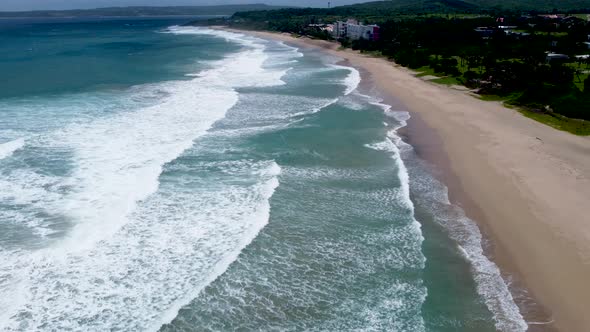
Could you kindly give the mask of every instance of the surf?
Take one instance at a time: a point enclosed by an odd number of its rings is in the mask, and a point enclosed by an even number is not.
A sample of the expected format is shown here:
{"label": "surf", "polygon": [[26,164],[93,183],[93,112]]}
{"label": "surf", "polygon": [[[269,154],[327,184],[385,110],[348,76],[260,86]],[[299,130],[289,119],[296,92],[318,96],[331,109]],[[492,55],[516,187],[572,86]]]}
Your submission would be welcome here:
{"label": "surf", "polygon": [[25,139],[24,138],[20,138],[4,143],[0,144],[0,160],[10,157],[13,153],[24,147],[25,143]]}
{"label": "surf", "polygon": [[[64,237],[39,250],[3,250],[2,255],[7,260],[0,269],[2,297],[22,299],[20,303],[0,303],[3,314],[0,328],[4,330],[77,329],[86,328],[82,321],[99,328],[154,330],[174,317],[174,313],[228,267],[268,221],[269,200],[278,184],[279,166],[274,162],[219,164],[229,175],[236,173],[252,183],[240,187],[232,186],[233,176],[227,179],[227,184],[206,182],[205,191],[188,194],[179,187],[167,187],[176,180],[161,182],[167,166],[194,147],[196,140],[203,139],[216,121],[220,121],[239,100],[238,89],[246,87],[270,87],[284,84],[281,78],[288,69],[264,69],[268,57],[265,45],[259,41],[235,37],[230,42],[239,42],[242,48],[239,52],[213,63],[197,77],[186,81],[173,81],[139,87],[132,90],[164,96],[153,105],[72,123],[40,138],[52,150],[69,151],[73,168],[67,176],[50,180],[61,182],[57,187],[69,189],[58,197],[32,192],[37,197],[29,200],[64,217],[72,227]],[[16,173],[12,173],[12,180],[27,181]],[[19,191],[14,191],[6,197],[19,197]],[[178,283],[178,287],[169,289],[163,286]],[[23,183],[23,187],[32,187],[34,183]],[[202,252],[211,252],[210,257],[203,257]],[[73,303],[68,300],[72,295],[78,300]],[[202,33],[197,28],[189,33]],[[185,202],[184,206],[175,205],[180,201]]]}

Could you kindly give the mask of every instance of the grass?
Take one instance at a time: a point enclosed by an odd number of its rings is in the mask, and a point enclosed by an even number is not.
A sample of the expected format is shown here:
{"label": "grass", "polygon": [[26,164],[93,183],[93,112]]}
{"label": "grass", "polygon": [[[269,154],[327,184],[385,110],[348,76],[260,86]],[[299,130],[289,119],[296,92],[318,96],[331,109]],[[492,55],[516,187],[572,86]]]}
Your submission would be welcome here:
{"label": "grass", "polygon": [[499,95],[481,94],[479,95],[479,99],[487,101],[500,101],[505,102],[508,106],[512,106],[519,97],[521,97],[522,93],[521,93],[515,92],[517,93],[513,93],[505,95]]}
{"label": "grass", "polygon": [[515,109],[522,114],[527,117],[552,127],[559,130],[566,131],[575,135],[586,136],[590,135],[590,121],[569,118],[555,113],[546,113],[532,110],[518,106],[514,102],[520,96],[519,92],[505,96],[493,95],[479,95],[479,99],[487,101],[498,101],[503,102],[504,106]]}
{"label": "grass", "polygon": [[485,101],[502,101],[503,103],[508,98],[500,96],[496,95],[478,95],[478,98]]}
{"label": "grass", "polygon": [[535,112],[529,110],[519,109],[519,112],[525,116],[552,127],[556,129],[569,132],[573,134],[582,136],[586,136],[590,135],[590,122],[585,120],[573,119],[557,114],[552,114]]}
{"label": "grass", "polygon": [[520,33],[530,33],[544,36],[548,36],[550,35],[554,37],[563,37],[568,35],[568,32],[554,32],[542,31],[534,30],[518,29],[514,29],[513,32]]}
{"label": "grass", "polygon": [[563,37],[568,35],[568,33],[566,32],[552,32],[540,31],[536,31],[533,33],[544,36],[548,36],[550,35],[554,37]]}
{"label": "grass", "polygon": [[584,91],[584,82],[589,76],[589,74],[584,74],[583,73],[579,74],[580,81],[579,79],[579,82],[577,77],[574,78],[574,84],[581,90],[579,91]]}
{"label": "grass", "polygon": [[478,74],[483,74],[484,72],[484,68],[482,67],[474,67],[468,68],[465,60],[462,65],[461,62],[458,58],[458,68],[461,73],[464,73],[470,70]]}
{"label": "grass", "polygon": [[588,14],[581,13],[577,13],[575,14],[571,14],[572,16],[585,20],[587,20],[588,16]]}
{"label": "grass", "polygon": [[445,76],[447,77],[443,77],[436,79],[431,80],[431,82],[447,85],[462,85],[462,83],[455,77],[449,76]]}
{"label": "grass", "polygon": [[385,57],[382,53],[381,51],[361,51],[361,53],[369,56],[376,57]]}
{"label": "grass", "polygon": [[431,82],[447,85],[461,85],[463,84],[459,81],[457,77],[449,76],[445,76],[435,72],[431,67],[427,66],[424,66],[417,69],[413,69],[418,73],[415,77],[435,76],[440,78],[429,80]]}
{"label": "grass", "polygon": [[416,75],[416,77],[433,76],[438,76],[430,66],[424,66],[414,70],[415,71],[419,74]]}
{"label": "grass", "polygon": [[[522,114],[527,117],[557,129],[581,136],[590,136],[590,121],[569,118],[555,113],[546,113],[534,111],[517,106],[514,102],[520,97],[520,93],[514,93],[512,94],[503,96],[497,95],[479,95],[479,99],[486,101],[490,101],[503,102],[504,106],[515,109]],[[436,76],[440,78],[431,80],[431,82],[447,85],[463,85],[457,77],[447,76],[442,76],[438,74],[429,66],[425,66],[414,69],[417,77],[432,76]],[[586,74],[580,74],[580,83],[576,77],[575,84],[583,91],[583,81],[590,75]]]}
{"label": "grass", "polygon": [[580,88],[580,91],[584,91],[584,82],[590,75],[587,73],[578,73],[578,76],[574,75],[574,83],[579,90]]}
{"label": "grass", "polygon": [[424,66],[417,69],[412,69],[417,72],[416,77],[435,76],[440,78],[429,80],[431,82],[447,85],[462,85],[458,78],[451,76],[445,76],[435,72],[430,66]]}

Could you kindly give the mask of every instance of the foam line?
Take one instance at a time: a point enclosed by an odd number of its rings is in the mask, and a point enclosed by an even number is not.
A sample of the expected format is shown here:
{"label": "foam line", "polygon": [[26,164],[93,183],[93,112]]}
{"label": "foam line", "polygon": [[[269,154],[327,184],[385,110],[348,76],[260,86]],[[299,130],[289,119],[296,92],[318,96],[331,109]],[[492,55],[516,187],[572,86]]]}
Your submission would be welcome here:
{"label": "foam line", "polygon": [[[285,84],[281,79],[285,71],[265,68],[268,57],[265,44],[232,33],[222,37],[245,46],[239,52],[213,64],[212,69],[204,71],[191,80],[152,84],[131,89],[130,94],[155,90],[154,95],[163,96],[150,106],[116,112],[67,125],[47,134],[42,140],[51,150],[72,152],[73,171],[62,178],[14,185],[12,192],[3,192],[0,198],[19,199],[55,210],[51,212],[64,217],[73,227],[65,238],[60,238],[47,247],[35,251],[18,250],[0,250],[0,297],[19,300],[7,302],[0,300],[0,331],[33,330],[84,330],[90,327],[99,330],[156,330],[174,317],[178,310],[226,270],[268,221],[270,198],[278,184],[279,165],[271,161],[211,162],[209,169],[222,169],[225,180],[185,188],[183,183],[161,182],[162,173],[167,165],[194,147],[196,141],[206,135],[214,122],[223,118],[239,99],[237,87],[268,87]],[[56,180],[65,191],[49,197],[43,189]],[[200,29],[177,29],[182,33],[201,33]],[[25,144],[23,139],[10,148],[11,153]],[[199,178],[194,176],[182,180],[189,183]],[[24,182],[31,178],[13,173]],[[236,186],[236,179],[249,181]]]}
{"label": "foam line", "polygon": [[[419,239],[419,246],[421,246],[424,240],[421,223],[414,217],[415,206],[410,197],[410,175],[402,157],[403,142],[397,134],[397,130],[405,125],[405,120],[409,119],[409,114],[405,114],[400,117],[400,125],[389,131],[385,140],[377,143],[364,145],[367,147],[375,150],[384,151],[390,153],[398,171],[397,175],[400,182],[399,193],[398,197],[410,211],[413,220],[412,221],[413,231]],[[391,108],[384,104],[379,101],[374,101],[372,102],[387,111]],[[416,326],[416,331],[424,331],[424,320],[421,316],[421,326]],[[426,258],[421,252],[421,268],[425,268]],[[425,291],[422,300],[421,298],[423,304],[426,299],[427,291]]]}
{"label": "foam line", "polygon": [[[471,264],[478,294],[483,298],[486,305],[494,317],[496,327],[499,331],[508,332],[526,331],[528,327],[505,282],[498,267],[486,257],[482,245],[483,240],[480,230],[472,220],[468,219],[460,208],[452,206],[448,198],[448,190],[444,185],[436,180],[430,175],[425,172],[419,175],[420,179],[412,180],[426,182],[427,184],[416,184],[422,187],[428,187],[428,193],[421,193],[438,202],[432,205],[432,209],[437,221],[449,230],[452,239],[458,243],[458,248],[467,261]],[[401,156],[412,154],[413,148],[409,144],[405,143],[397,133],[398,129],[406,126],[410,116],[408,112],[392,111],[390,105],[384,104],[381,100],[365,95],[360,95],[369,99],[371,104],[381,108],[387,115],[396,119],[397,123],[388,133],[388,137],[385,141],[367,146],[376,149],[389,151],[395,154],[396,163],[400,170],[399,175],[402,182],[402,189],[409,202],[410,178]],[[454,211],[452,215],[446,215],[441,211],[437,211],[437,204],[442,204],[447,209]]]}
{"label": "foam line", "polygon": [[258,234],[268,223],[270,215],[270,199],[279,184],[277,177],[281,171],[279,166],[273,162],[272,166],[266,171],[273,177],[265,183],[262,188],[262,194],[264,198],[255,216],[256,220],[255,222],[256,226],[251,228],[243,234],[238,244],[234,250],[228,253],[213,267],[212,271],[203,283],[194,288],[179,299],[163,313],[161,315],[148,330],[156,331],[163,325],[171,322],[177,316],[180,309],[191,302],[205,287],[213,282],[223,274],[236,259],[237,261],[240,252],[254,240]]}
{"label": "foam line", "polygon": [[336,69],[342,69],[347,70],[350,72],[349,73],[343,81],[343,85],[344,84],[346,88],[344,94],[347,95],[351,94],[351,93],[357,89],[361,81],[361,76],[359,71],[355,68],[347,66],[337,65],[333,64],[329,66]]}
{"label": "foam line", "polygon": [[[452,216],[447,216],[434,210],[438,222],[448,229],[452,239],[458,243],[460,251],[466,259],[471,264],[478,294],[483,298],[486,305],[492,314],[495,321],[495,326],[499,331],[510,332],[526,331],[528,326],[514,300],[506,282],[503,278],[499,269],[495,263],[488,259],[484,252],[482,244],[483,240],[479,229],[475,222],[466,217],[463,211],[458,207],[452,206],[448,198],[448,190],[443,184],[432,178],[429,191],[439,202],[445,205],[450,209],[455,211]],[[410,117],[407,112],[391,112],[387,109],[400,123],[404,127]],[[414,149],[398,137],[398,144],[409,152]]]}
{"label": "foam line", "polygon": [[25,139],[24,138],[20,138],[15,140],[0,144],[0,160],[10,157],[14,152],[24,147],[25,143]]}

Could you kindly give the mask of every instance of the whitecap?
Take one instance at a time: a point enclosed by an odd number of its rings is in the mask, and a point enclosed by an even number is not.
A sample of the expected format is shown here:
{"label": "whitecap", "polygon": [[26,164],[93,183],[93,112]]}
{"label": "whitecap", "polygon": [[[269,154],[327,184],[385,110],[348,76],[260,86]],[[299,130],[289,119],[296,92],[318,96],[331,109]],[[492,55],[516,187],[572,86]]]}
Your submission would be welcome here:
{"label": "whitecap", "polygon": [[342,84],[346,87],[343,95],[348,95],[357,89],[361,81],[361,77],[360,73],[356,68],[347,66],[337,65],[333,64],[329,66],[336,69],[343,69],[349,71],[349,74],[343,79]]}
{"label": "whitecap", "polygon": [[25,143],[25,139],[21,138],[0,144],[0,160],[3,159],[10,157],[16,151],[24,147]]}
{"label": "whitecap", "polygon": [[[87,328],[101,330],[154,330],[171,319],[177,311],[231,264],[268,221],[269,200],[278,184],[279,165],[271,161],[237,163],[229,168],[224,165],[211,165],[223,169],[228,179],[186,190],[162,187],[161,177],[165,166],[187,152],[239,99],[237,89],[244,87],[269,87],[285,84],[281,79],[285,71],[264,68],[268,56],[262,43],[230,34],[229,39],[244,46],[239,52],[217,62],[215,66],[191,80],[154,84],[132,89],[132,93],[156,88],[159,98],[149,105],[73,122],[38,139],[49,149],[71,152],[73,170],[62,177],[41,178],[37,183],[26,182],[30,177],[12,172],[6,178],[10,183],[0,198],[38,206],[64,217],[72,226],[66,237],[52,242],[50,246],[32,251],[24,249],[0,251],[0,298],[19,299],[12,301],[0,301],[0,330],[78,330]],[[232,175],[236,172],[249,182],[237,186]],[[49,190],[53,187],[68,187],[67,191]],[[185,179],[189,185],[199,177]],[[16,177],[26,183],[15,182]],[[42,227],[31,222],[31,227]]]}

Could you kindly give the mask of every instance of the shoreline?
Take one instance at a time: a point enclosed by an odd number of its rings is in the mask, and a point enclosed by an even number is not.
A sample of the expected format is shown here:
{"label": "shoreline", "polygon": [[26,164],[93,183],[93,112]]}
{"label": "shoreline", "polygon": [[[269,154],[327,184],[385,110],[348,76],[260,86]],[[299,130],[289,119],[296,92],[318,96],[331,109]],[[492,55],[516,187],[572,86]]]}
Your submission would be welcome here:
{"label": "shoreline", "polygon": [[488,102],[477,99],[467,93],[424,81],[414,76],[412,71],[381,58],[370,57],[351,50],[339,50],[337,43],[269,32],[238,30],[238,32],[289,43],[301,47],[316,49],[339,57],[368,74],[386,102],[392,99],[401,102],[412,116],[404,133],[422,158],[436,166],[437,175],[448,188],[451,202],[463,208],[467,216],[478,223],[482,231],[493,242],[488,254],[504,273],[516,277],[516,285],[524,284],[544,309],[535,308],[533,313],[522,312],[527,321],[554,321],[554,323],[529,325],[529,331],[590,331],[590,318],[585,313],[585,308],[590,307],[590,248],[590,207],[586,206],[590,199],[590,138],[577,136],[557,130],[528,118],[496,102]]}

